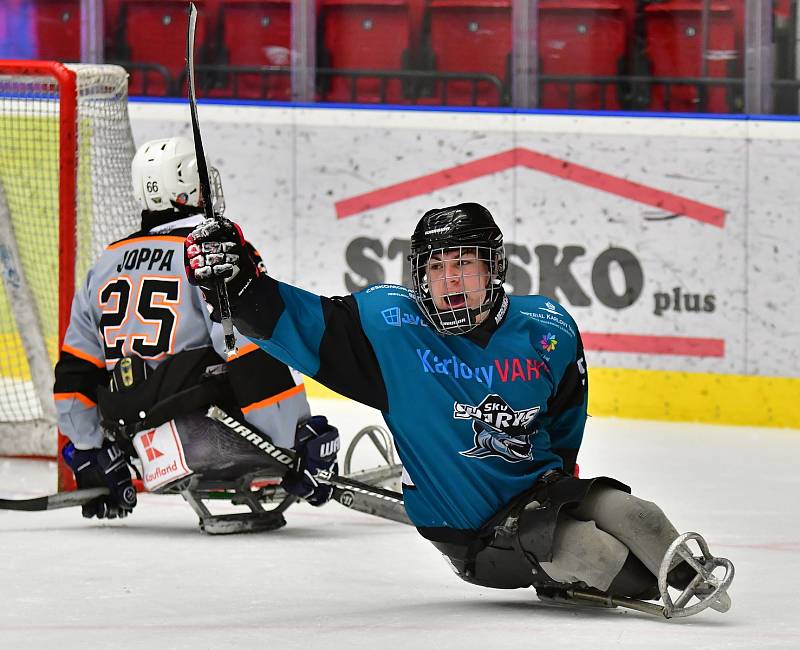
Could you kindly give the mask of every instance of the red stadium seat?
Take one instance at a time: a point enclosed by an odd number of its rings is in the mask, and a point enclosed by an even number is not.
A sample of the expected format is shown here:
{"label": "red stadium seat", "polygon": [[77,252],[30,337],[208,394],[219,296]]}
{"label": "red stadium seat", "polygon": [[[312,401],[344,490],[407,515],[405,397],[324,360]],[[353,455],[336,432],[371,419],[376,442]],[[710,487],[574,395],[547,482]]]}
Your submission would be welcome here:
{"label": "red stadium seat", "polygon": [[72,62],[80,61],[80,0],[35,0],[31,7],[31,15],[38,46],[37,51],[37,58],[45,60],[54,60]]}
{"label": "red stadium seat", "polygon": [[[323,50],[318,52],[319,68],[401,71],[408,68],[408,51],[410,39],[410,21],[409,6],[406,0],[322,0],[319,23],[323,36]],[[343,76],[335,76],[327,79],[322,76],[323,100],[331,102],[375,102],[398,103],[404,101],[402,89],[403,85],[399,79],[387,81],[382,94],[382,81],[374,77],[361,77],[351,82],[351,78]]]}
{"label": "red stadium seat", "polygon": [[[649,4],[645,10],[647,55],[655,77],[700,77],[702,73],[702,2],[684,0]],[[710,4],[710,24],[706,76],[722,78],[736,76],[734,71],[740,57],[740,51],[737,47],[737,27],[734,13],[729,3],[715,1]],[[733,110],[730,99],[731,92],[723,86],[710,86],[705,92],[707,96],[703,100],[703,90],[696,85],[674,85],[670,87],[661,84],[652,86],[651,108],[655,110],[725,112]]]}
{"label": "red stadium seat", "polygon": [[[221,12],[222,30],[222,40],[225,62],[233,66],[291,66],[291,0],[222,0]],[[242,73],[230,77],[221,93],[233,94],[238,97],[287,101],[291,99],[291,78],[290,74],[262,76],[254,74]]]}
{"label": "red stadium seat", "polygon": [[[120,19],[123,30],[124,52],[121,57],[123,61],[142,64],[158,64],[165,67],[171,78],[165,80],[164,75],[152,70],[143,70],[131,67],[129,94],[165,95],[173,91],[177,92],[181,89],[171,87],[171,82],[177,81],[185,70],[186,38],[188,19],[188,3],[182,0],[123,0],[120,12]],[[205,42],[208,18],[206,2],[195,0],[198,10],[198,17],[195,46],[196,64],[204,60]]]}
{"label": "red stadium seat", "polygon": [[[619,76],[627,44],[626,13],[622,3],[614,1],[540,0],[538,22],[540,75],[595,76]],[[545,82],[541,86],[539,104],[541,108],[619,109],[616,85],[603,86],[597,83],[574,84]]]}
{"label": "red stadium seat", "polygon": [[774,0],[773,5],[773,11],[776,17],[784,18],[788,20],[791,16],[791,0]]}
{"label": "red stadium seat", "polygon": [[[432,66],[438,72],[484,73],[493,75],[506,84],[512,43],[511,30],[511,0],[430,0],[428,4],[427,23],[427,44],[433,56]],[[470,81],[449,81],[434,94],[446,104],[455,105],[474,104],[484,106],[500,105],[503,92],[487,82],[482,82],[475,87]],[[473,101],[473,89],[477,93]]]}
{"label": "red stadium seat", "polygon": [[[574,75],[617,76],[626,49],[627,19],[624,3],[615,1],[579,0],[540,0],[538,7],[539,75]],[[437,71],[492,74],[508,87],[512,44],[511,0],[430,0],[428,17],[429,45],[434,57],[434,66]],[[542,85],[540,106],[550,108],[612,109],[619,107],[615,87],[609,85],[604,89],[596,83],[574,84],[548,82]],[[467,82],[448,82],[446,104],[471,104],[472,85]],[[497,105],[502,99],[496,88],[484,83],[479,88],[477,105]]]}

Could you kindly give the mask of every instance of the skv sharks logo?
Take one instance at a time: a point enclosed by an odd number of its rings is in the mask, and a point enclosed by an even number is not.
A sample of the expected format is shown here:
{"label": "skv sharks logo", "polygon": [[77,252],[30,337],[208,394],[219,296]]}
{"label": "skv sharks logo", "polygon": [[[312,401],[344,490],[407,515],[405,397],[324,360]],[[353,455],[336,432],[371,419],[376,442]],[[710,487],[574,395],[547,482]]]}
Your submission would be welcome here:
{"label": "skv sharks logo", "polygon": [[509,462],[519,462],[533,459],[533,437],[537,431],[532,430],[531,424],[540,410],[539,406],[515,412],[498,394],[490,394],[477,406],[455,402],[453,418],[458,419],[467,419],[473,421],[472,427],[474,432],[474,448],[460,452],[461,455],[475,458],[500,457]]}

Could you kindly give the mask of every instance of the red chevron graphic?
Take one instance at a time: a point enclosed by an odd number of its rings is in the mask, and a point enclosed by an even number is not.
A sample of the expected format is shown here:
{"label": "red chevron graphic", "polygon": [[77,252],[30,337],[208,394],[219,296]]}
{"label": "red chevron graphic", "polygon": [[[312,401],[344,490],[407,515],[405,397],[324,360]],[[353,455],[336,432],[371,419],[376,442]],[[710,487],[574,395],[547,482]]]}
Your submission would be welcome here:
{"label": "red chevron graphic", "polygon": [[[615,195],[720,228],[725,226],[726,211],[720,208],[545,154],[525,148],[519,147],[388,186],[336,202],[335,207],[338,220],[372,209],[384,206],[518,166],[524,167]],[[586,350],[645,354],[708,357],[725,357],[725,343],[723,339],[585,332],[582,336]]]}
{"label": "red chevron graphic", "polygon": [[718,227],[724,228],[726,213],[723,209],[690,199],[587,167],[525,148],[516,148],[388,186],[339,201],[335,204],[337,218],[341,219],[372,209],[393,203],[518,166],[525,167],[631,200]]}

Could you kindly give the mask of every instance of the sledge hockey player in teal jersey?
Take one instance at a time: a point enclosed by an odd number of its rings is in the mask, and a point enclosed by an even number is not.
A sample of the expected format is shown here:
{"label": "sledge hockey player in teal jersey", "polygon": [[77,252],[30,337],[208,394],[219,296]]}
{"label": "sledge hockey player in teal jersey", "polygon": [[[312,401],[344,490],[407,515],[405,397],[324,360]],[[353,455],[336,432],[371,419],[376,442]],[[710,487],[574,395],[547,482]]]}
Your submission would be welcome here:
{"label": "sledge hockey player in teal jersey", "polygon": [[[588,375],[579,329],[567,310],[546,296],[508,296],[503,289],[506,267],[502,233],[487,209],[473,202],[427,211],[418,223],[411,240],[412,288],[380,284],[346,297],[322,297],[273,279],[250,256],[240,229],[230,222],[205,221],[186,239],[186,265],[190,282],[200,285],[216,320],[220,316],[213,282],[226,277],[234,323],[240,332],[269,353],[343,395],[382,411],[402,461],[405,511],[420,533],[444,554],[461,579],[483,586],[501,588],[535,587],[542,598],[615,606],[627,598],[627,606],[649,611],[657,605],[642,602],[662,598],[664,616],[688,616],[709,606],[725,612],[731,603],[726,592],[734,573],[729,561],[711,556],[704,541],[697,534],[680,535],[658,506],[632,495],[628,487],[610,478],[579,479],[574,474],[587,416]],[[699,544],[702,555],[695,557],[687,544]],[[674,602],[668,588],[682,590]],[[723,566],[724,576],[713,573]]]}
{"label": "sledge hockey player in teal jersey", "polygon": [[[282,512],[300,496],[319,506],[331,497],[331,487],[318,484],[305,470],[334,468],[339,434],[322,416],[311,416],[301,375],[252,344],[241,346],[236,355],[225,362],[222,328],[211,321],[200,291],[188,283],[183,266],[183,240],[204,219],[193,142],[181,136],[144,143],[132,161],[133,191],[142,209],[140,230],[108,246],[75,294],[68,328],[55,372],[55,396],[60,430],[71,440],[62,454],[73,471],[79,488],[106,487],[110,492],[83,505],[84,517],[114,518],[127,516],[137,504],[128,459],[139,456],[145,488],[155,492],[180,492],[199,515],[201,528],[210,534],[273,529],[286,524]],[[289,495],[275,508],[266,512],[251,487],[253,478],[271,482],[273,491],[283,474],[267,456],[205,413],[212,404],[266,435],[277,445],[296,450],[301,461],[280,483]],[[206,507],[203,499],[227,494],[252,512],[213,516]],[[222,190],[214,168],[216,209],[221,210]],[[247,247],[248,259],[260,264],[254,248]]]}

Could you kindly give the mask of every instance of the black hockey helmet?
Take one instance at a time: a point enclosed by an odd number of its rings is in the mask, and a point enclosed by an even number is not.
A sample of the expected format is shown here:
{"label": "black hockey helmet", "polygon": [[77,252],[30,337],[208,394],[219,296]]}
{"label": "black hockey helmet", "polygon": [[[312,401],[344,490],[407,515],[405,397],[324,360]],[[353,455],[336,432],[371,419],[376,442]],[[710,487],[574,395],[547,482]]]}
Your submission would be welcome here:
{"label": "black hockey helmet", "polygon": [[418,255],[434,249],[451,248],[462,246],[483,246],[495,249],[502,248],[503,236],[488,209],[478,203],[464,203],[454,206],[434,209],[427,211],[417,224],[411,239],[411,256]]}
{"label": "black hockey helmet", "polygon": [[[413,287],[419,307],[438,332],[445,334],[463,334],[475,328],[479,323],[479,315],[490,310],[503,296],[502,285],[505,279],[506,267],[502,233],[488,209],[478,203],[463,203],[458,205],[428,210],[418,222],[411,239],[411,252],[408,258],[411,262]],[[428,263],[433,255],[455,250],[474,251],[477,258],[486,263],[488,275],[487,285],[481,289],[486,291],[483,301],[478,308],[437,308],[431,295],[427,279]]]}

